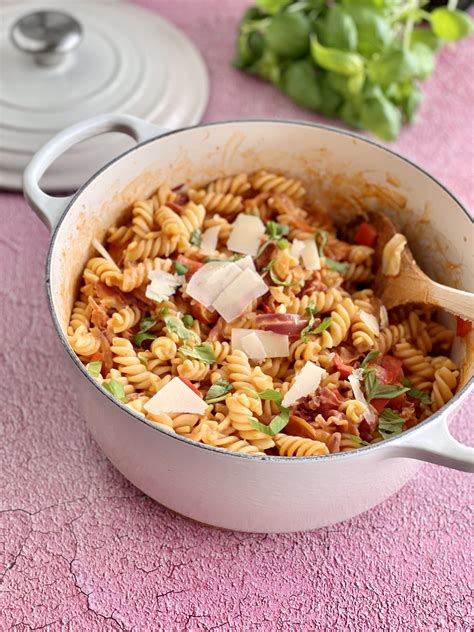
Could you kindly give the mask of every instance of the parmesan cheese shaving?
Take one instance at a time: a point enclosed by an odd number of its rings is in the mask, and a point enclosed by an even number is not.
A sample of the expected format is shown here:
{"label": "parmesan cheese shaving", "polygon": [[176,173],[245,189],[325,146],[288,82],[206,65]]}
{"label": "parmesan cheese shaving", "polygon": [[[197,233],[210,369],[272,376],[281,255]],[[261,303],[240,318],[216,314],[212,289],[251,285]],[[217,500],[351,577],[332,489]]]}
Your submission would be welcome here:
{"label": "parmesan cheese shaving", "polygon": [[283,334],[279,334],[269,331],[256,330],[243,328],[232,328],[231,343],[233,351],[237,350],[241,350],[248,354],[243,345],[242,342],[248,335],[253,333],[256,335],[263,347],[265,354],[264,358],[268,358],[285,357],[289,356],[289,337]]}
{"label": "parmesan cheese shaving", "polygon": [[307,361],[301,370],[296,376],[293,384],[288,391],[283,399],[282,404],[285,407],[290,406],[303,397],[314,393],[319,386],[320,383],[323,376],[326,375],[326,371],[312,362],[311,361]]}
{"label": "parmesan cheese shaving", "polygon": [[363,310],[359,310],[359,317],[360,319],[372,333],[378,336],[380,332],[379,324],[375,316]]}
{"label": "parmesan cheese shaving", "polygon": [[301,240],[295,239],[294,238],[290,252],[291,256],[298,260],[302,253],[305,248],[305,242]]}
{"label": "parmesan cheese shaving", "polygon": [[351,386],[355,399],[361,403],[365,406],[365,410],[363,414],[364,418],[370,423],[373,423],[375,420],[375,416],[372,410],[368,404],[366,399],[360,387],[360,383],[363,373],[362,369],[356,369],[352,374],[348,376],[348,380]]}
{"label": "parmesan cheese shaving", "polygon": [[252,332],[243,337],[240,342],[242,349],[249,358],[256,361],[263,361],[266,357],[265,349],[263,345],[256,332]]}
{"label": "parmesan cheese shaving", "polygon": [[304,265],[307,270],[320,270],[321,266],[319,255],[317,249],[316,243],[314,239],[309,239],[304,242],[305,246],[301,254]]}
{"label": "parmesan cheese shaving", "polygon": [[386,307],[382,304],[380,307],[379,313],[380,319],[380,323],[382,328],[388,327],[389,323],[388,314]]}
{"label": "parmesan cheese shaving", "polygon": [[402,252],[407,242],[406,237],[399,233],[397,233],[385,244],[382,255],[382,274],[389,276],[396,276],[400,273],[401,259]]}
{"label": "parmesan cheese shaving", "polygon": [[251,256],[249,255],[248,255],[240,259],[235,262],[236,265],[243,270],[247,268],[253,271],[256,271],[255,265],[253,260]]}
{"label": "parmesan cheese shaving", "polygon": [[212,254],[215,252],[218,240],[220,226],[212,226],[205,231],[202,235],[202,239],[200,248],[203,254],[208,255]]}
{"label": "parmesan cheese shaving", "polygon": [[146,297],[157,302],[165,301],[173,295],[178,287],[183,283],[183,278],[177,275],[175,275],[159,270],[155,271],[151,271],[147,274],[151,282],[147,287],[145,293]]}
{"label": "parmesan cheese shaving", "polygon": [[232,226],[232,230],[227,243],[227,248],[231,251],[254,256],[257,254],[261,239],[265,231],[265,226],[259,217],[252,215],[240,214],[234,222]]}
{"label": "parmesan cheese shaving", "polygon": [[201,415],[205,413],[207,406],[206,402],[201,398],[178,377],[174,377],[171,381],[162,388],[147,402],[143,405],[146,411],[153,414],[157,414],[161,412],[168,413],[188,413]]}
{"label": "parmesan cheese shaving", "polygon": [[239,275],[222,291],[217,299],[213,301],[212,306],[228,323],[240,316],[247,306],[255,299],[263,295],[268,291],[268,287],[258,274],[247,268],[243,270],[239,270]]}
{"label": "parmesan cheese shaving", "polygon": [[219,296],[226,287],[230,283],[241,274],[242,270],[236,263],[228,262],[209,262],[203,266],[193,274],[187,288],[187,294],[199,302],[207,308],[211,307],[213,303]]}
{"label": "parmesan cheese shaving", "polygon": [[119,270],[119,268],[116,263],[108,252],[105,248],[97,239],[93,239],[92,244],[102,257],[107,260],[111,263]]}

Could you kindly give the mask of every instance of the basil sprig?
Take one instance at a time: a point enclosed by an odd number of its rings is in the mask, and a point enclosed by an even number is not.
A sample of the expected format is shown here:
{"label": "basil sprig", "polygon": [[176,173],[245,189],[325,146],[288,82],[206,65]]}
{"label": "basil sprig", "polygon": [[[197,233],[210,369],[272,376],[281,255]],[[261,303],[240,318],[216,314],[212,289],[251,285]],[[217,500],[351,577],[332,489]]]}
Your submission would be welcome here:
{"label": "basil sprig", "polygon": [[267,389],[257,393],[258,397],[261,399],[273,401],[279,406],[279,414],[274,417],[268,425],[264,424],[252,417],[250,418],[250,425],[255,429],[270,436],[273,436],[277,434],[288,424],[290,413],[290,409],[282,406],[281,404],[283,397],[281,394],[273,389]]}
{"label": "basil sprig", "polygon": [[382,384],[378,380],[375,369],[370,369],[365,371],[364,383],[365,389],[365,394],[368,401],[375,399],[392,399],[406,392],[410,389],[405,386]]}
{"label": "basil sprig", "polygon": [[422,404],[427,405],[431,405],[432,402],[428,394],[414,387],[412,383],[407,379],[403,379],[402,384],[408,388],[407,395],[415,399],[419,399]]}
{"label": "basil sprig", "polygon": [[145,340],[154,340],[157,336],[153,334],[148,333],[151,328],[156,325],[156,321],[151,317],[145,317],[140,320],[139,326],[139,331],[133,337],[133,342],[137,347],[141,347]]}

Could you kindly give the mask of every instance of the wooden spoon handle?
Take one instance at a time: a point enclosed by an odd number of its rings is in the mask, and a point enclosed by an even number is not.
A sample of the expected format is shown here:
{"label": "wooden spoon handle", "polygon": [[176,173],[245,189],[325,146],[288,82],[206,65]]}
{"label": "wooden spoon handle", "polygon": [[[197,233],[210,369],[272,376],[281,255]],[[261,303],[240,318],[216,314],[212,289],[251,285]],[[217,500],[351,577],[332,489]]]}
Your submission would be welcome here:
{"label": "wooden spoon handle", "polygon": [[441,307],[454,314],[459,316],[464,319],[474,321],[474,294],[469,292],[449,287],[432,281],[427,288],[428,292],[428,302],[433,305]]}

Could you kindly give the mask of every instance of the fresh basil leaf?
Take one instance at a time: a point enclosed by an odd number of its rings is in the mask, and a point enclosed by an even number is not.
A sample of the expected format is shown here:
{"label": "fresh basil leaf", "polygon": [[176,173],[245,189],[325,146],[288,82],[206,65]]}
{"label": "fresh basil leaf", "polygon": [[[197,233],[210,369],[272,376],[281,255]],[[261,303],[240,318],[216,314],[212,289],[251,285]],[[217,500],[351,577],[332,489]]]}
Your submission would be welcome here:
{"label": "fresh basil leaf", "polygon": [[368,401],[375,399],[392,399],[408,391],[408,387],[394,385],[382,384],[378,381],[375,370],[370,370],[365,373],[364,383],[366,392],[366,397]]}
{"label": "fresh basil leaf", "polygon": [[318,81],[316,69],[310,60],[303,59],[291,63],[284,72],[282,80],[282,90],[292,100],[301,107],[316,111],[320,110],[322,103],[322,98],[321,89]]}
{"label": "fresh basil leaf", "polygon": [[141,347],[144,341],[147,340],[153,340],[157,338],[157,336],[156,335],[145,332],[139,332],[134,335],[132,339],[135,346],[140,347]]}
{"label": "fresh basil leaf", "polygon": [[232,389],[232,385],[228,381],[224,379],[219,379],[210,387],[206,396],[204,400],[208,403],[215,403],[223,400]]}
{"label": "fresh basil leaf", "polygon": [[116,398],[125,403],[128,401],[124,389],[123,385],[115,379],[111,378],[102,382],[102,386]]}
{"label": "fresh basil leaf", "polygon": [[431,28],[425,27],[415,27],[412,31],[410,37],[410,46],[411,46],[417,43],[421,43],[427,46],[435,53],[442,45],[442,41],[439,37],[435,35]]}
{"label": "fresh basil leaf", "polygon": [[175,270],[178,275],[184,275],[188,272],[189,268],[188,266],[179,261],[175,261],[174,263],[175,267]]}
{"label": "fresh basil leaf", "polygon": [[202,240],[201,231],[197,228],[192,231],[190,238],[190,243],[195,246],[199,247],[201,244]]}
{"label": "fresh basil leaf", "polygon": [[425,80],[432,74],[435,66],[435,62],[433,53],[429,47],[422,43],[416,43],[411,48],[411,52],[415,59],[415,72],[416,70],[415,78]]}
{"label": "fresh basil leaf", "polygon": [[[331,85],[328,79],[328,72],[324,72],[318,77],[321,94],[321,104],[318,111],[322,113],[325,116],[331,117],[337,114],[343,100],[343,99]],[[349,83],[358,78],[358,74],[349,78]]]}
{"label": "fresh basil leaf", "polygon": [[274,401],[280,407],[283,397],[279,392],[273,389],[267,389],[265,390],[257,393],[257,394],[260,399]]}
{"label": "fresh basil leaf", "polygon": [[315,301],[310,301],[307,307],[305,308],[305,312],[308,316],[313,317],[317,315],[318,311],[319,311],[314,302]]}
{"label": "fresh basil leaf", "polygon": [[343,9],[340,6],[334,5],[328,8],[321,30],[322,43],[326,46],[346,51],[354,51],[357,47],[358,37],[357,28],[354,19]]}
{"label": "fresh basil leaf", "polygon": [[402,384],[408,388],[407,395],[415,399],[419,399],[422,404],[431,406],[432,402],[428,394],[414,387],[412,383],[407,379],[403,379]]}
{"label": "fresh basil leaf", "polygon": [[310,332],[310,334],[314,334],[315,335],[321,333],[325,330],[331,325],[332,321],[332,317],[327,317],[323,319],[323,320],[315,329]]}
{"label": "fresh basil leaf", "polygon": [[205,343],[200,344],[193,347],[192,348],[184,346],[179,349],[179,351],[182,355],[196,359],[201,362],[207,364],[211,364],[216,362],[216,357],[214,351],[209,343],[205,342]]}
{"label": "fresh basil leaf", "polygon": [[361,364],[361,368],[365,369],[367,368],[369,363],[373,362],[375,360],[380,356],[381,352],[377,350],[373,350],[368,353],[364,359]]}
{"label": "fresh basil leaf", "polygon": [[280,11],[293,1],[291,0],[255,0],[257,7],[266,13],[272,15]]}
{"label": "fresh basil leaf", "polygon": [[195,336],[194,332],[192,332],[185,327],[181,320],[176,317],[172,316],[165,316],[164,319],[166,327],[172,332],[177,334],[180,339],[185,340]]}
{"label": "fresh basil leaf", "polygon": [[361,122],[363,127],[371,131],[384,140],[388,141],[393,140],[398,136],[401,125],[401,114],[398,108],[383,94],[381,90],[379,90],[368,97],[364,99],[361,109]]}
{"label": "fresh basil leaf", "polygon": [[349,264],[345,262],[339,262],[332,259],[326,256],[325,257],[325,263],[327,268],[334,271],[340,272],[344,272],[349,266]]}
{"label": "fresh basil leaf", "polygon": [[249,418],[250,425],[255,429],[261,432],[270,436],[273,436],[279,433],[288,423],[290,414],[290,410],[287,408],[282,408],[279,414],[273,418],[270,424],[266,425],[260,422],[256,419],[252,417]]}
{"label": "fresh basil leaf", "polygon": [[266,226],[265,232],[270,238],[275,239],[279,239],[284,236],[288,235],[289,231],[289,227],[286,225],[278,223],[274,221],[269,221]]}
{"label": "fresh basil leaf", "polygon": [[194,321],[193,317],[189,314],[186,314],[182,316],[182,320],[185,327],[190,328],[192,327]]}
{"label": "fresh basil leaf", "polygon": [[92,377],[97,378],[100,374],[102,366],[102,362],[100,361],[94,361],[89,363],[88,362],[87,369],[88,372]]}
{"label": "fresh basil leaf", "polygon": [[364,60],[359,54],[340,50],[333,48],[322,46],[315,35],[313,34],[310,41],[311,54],[314,62],[322,68],[339,74],[348,76],[360,74],[364,72]]}
{"label": "fresh basil leaf", "polygon": [[393,32],[389,21],[378,11],[370,7],[354,6],[354,2],[347,2],[345,6],[346,10],[353,19],[357,28],[358,36],[358,41],[357,48],[358,52],[368,58],[375,54],[380,52],[387,48],[393,39]]}
{"label": "fresh basil leaf", "polygon": [[378,430],[382,437],[386,439],[399,434],[402,432],[403,426],[406,421],[402,418],[390,408],[385,408],[382,412],[379,417],[379,423]]}
{"label": "fresh basil leaf", "polygon": [[309,45],[309,37],[311,28],[310,23],[307,17],[304,13],[291,13],[285,12],[274,16],[271,20],[266,30],[265,35],[266,43],[270,51],[282,58],[295,59],[302,56],[308,51]]}
{"label": "fresh basil leaf", "polygon": [[435,35],[449,42],[453,42],[469,35],[474,29],[474,21],[465,13],[458,10],[451,10],[444,7],[440,7],[431,12],[431,26]]}

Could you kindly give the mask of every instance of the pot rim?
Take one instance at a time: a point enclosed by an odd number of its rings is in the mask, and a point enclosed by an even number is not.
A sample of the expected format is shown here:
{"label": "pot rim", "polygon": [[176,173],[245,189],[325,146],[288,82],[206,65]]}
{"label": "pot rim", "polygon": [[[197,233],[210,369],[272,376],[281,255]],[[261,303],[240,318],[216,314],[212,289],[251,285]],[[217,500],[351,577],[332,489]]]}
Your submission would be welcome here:
{"label": "pot rim", "polygon": [[204,123],[168,131],[139,143],[112,159],[91,176],[73,195],[62,213],[51,235],[47,254],[45,282],[49,311],[61,343],[78,370],[97,390],[101,395],[107,397],[118,409],[163,435],[179,440],[193,447],[231,457],[267,462],[272,461],[280,463],[308,462],[360,457],[371,452],[380,451],[389,446],[394,447],[395,443],[408,436],[413,436],[416,432],[442,418],[446,412],[467,390],[474,381],[474,376],[442,407],[425,420],[413,427],[391,438],[353,450],[331,454],[315,456],[293,457],[266,455],[252,455],[235,452],[198,442],[175,433],[168,432],[127,407],[110,393],[101,387],[97,381],[91,376],[71,348],[61,327],[54,308],[51,287],[51,274],[52,254],[57,235],[68,212],[85,189],[103,172],[127,155],[136,151],[148,144],[169,136],[179,134],[194,129],[233,124],[260,123],[271,123],[312,127],[359,140],[400,159],[430,179],[447,193],[474,225],[474,219],[469,213],[464,205],[445,185],[419,165],[411,160],[373,140],[348,130],[318,123],[286,119],[275,119],[257,118],[255,119],[234,119]]}

